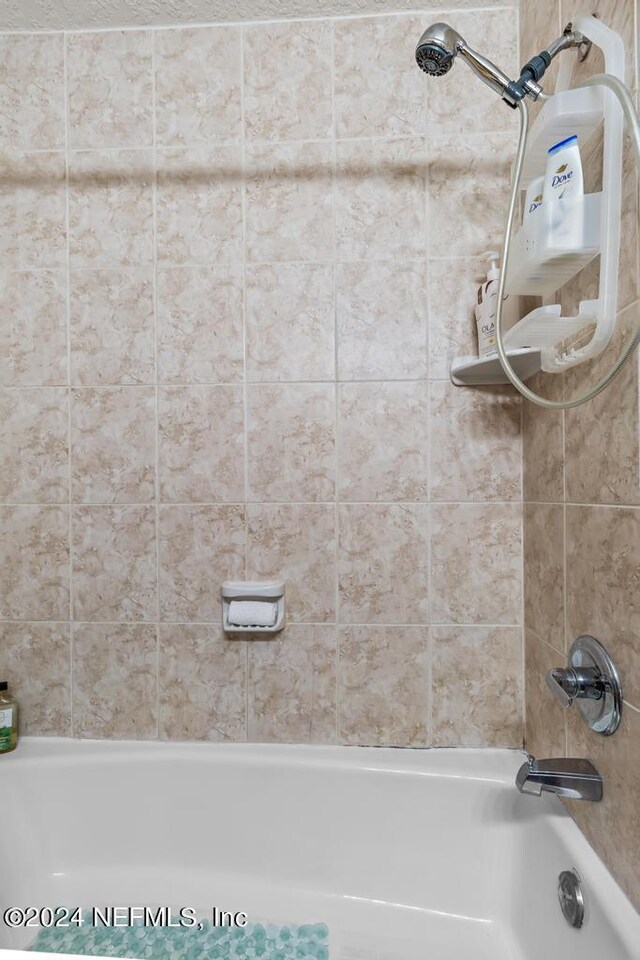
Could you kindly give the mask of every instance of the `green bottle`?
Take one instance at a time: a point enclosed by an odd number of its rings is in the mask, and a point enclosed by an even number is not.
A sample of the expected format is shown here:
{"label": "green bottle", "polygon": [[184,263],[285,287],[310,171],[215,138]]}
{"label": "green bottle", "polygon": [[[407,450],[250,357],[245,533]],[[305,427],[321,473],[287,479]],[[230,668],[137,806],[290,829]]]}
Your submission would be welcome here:
{"label": "green bottle", "polygon": [[9,690],[9,684],[5,681],[0,681],[0,754],[11,752],[16,748],[18,741],[18,705],[14,700]]}

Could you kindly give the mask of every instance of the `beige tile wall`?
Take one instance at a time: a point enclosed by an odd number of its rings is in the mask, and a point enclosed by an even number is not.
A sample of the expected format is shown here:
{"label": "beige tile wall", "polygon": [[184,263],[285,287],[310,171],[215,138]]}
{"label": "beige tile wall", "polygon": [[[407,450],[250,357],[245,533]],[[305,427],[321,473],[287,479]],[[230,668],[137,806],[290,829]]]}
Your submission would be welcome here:
{"label": "beige tile wall", "polygon": [[[587,756],[606,778],[602,804],[569,803],[572,814],[636,905],[640,907],[640,818],[638,814],[638,758],[640,754],[640,651],[639,630],[640,534],[639,361],[636,355],[613,385],[590,404],[562,413],[543,411],[527,404],[524,413],[524,548],[526,652],[526,745],[536,756]],[[575,714],[565,714],[550,697],[543,679],[548,668],[564,664],[569,646],[580,633],[593,633],[609,649],[621,670],[626,701],[622,726],[613,737],[604,739],[588,730]],[[538,387],[550,396],[575,396],[608,369],[638,316],[637,180],[630,156],[625,169],[625,193],[619,293],[621,335],[612,349],[589,369],[579,368],[562,380],[540,377]],[[574,15],[587,9],[577,0],[521,0],[521,47],[524,57],[534,53]],[[595,0],[587,8],[620,33],[625,41],[627,83],[637,93],[635,21],[639,5],[633,0]],[[594,271],[587,269],[562,294],[565,304],[588,298]],[[587,180],[597,187],[600,172],[597,148],[585,151]],[[599,71],[602,65],[595,54],[580,69],[586,73]]]}
{"label": "beige tile wall", "polygon": [[[22,704],[24,732],[134,738],[314,741],[383,744],[521,745],[521,447],[519,402],[505,390],[457,391],[447,381],[450,358],[476,349],[471,308],[485,265],[480,255],[501,237],[506,178],[515,137],[514,118],[493,95],[476,84],[460,125],[463,68],[432,86],[413,64],[414,44],[433,13],[172,29],[0,37],[0,138],[2,143],[0,389],[0,672],[11,680]],[[226,640],[219,628],[218,588],[223,578],[286,576],[291,624],[277,640]],[[517,63],[514,11],[489,9],[449,17],[478,47],[512,70]]]}

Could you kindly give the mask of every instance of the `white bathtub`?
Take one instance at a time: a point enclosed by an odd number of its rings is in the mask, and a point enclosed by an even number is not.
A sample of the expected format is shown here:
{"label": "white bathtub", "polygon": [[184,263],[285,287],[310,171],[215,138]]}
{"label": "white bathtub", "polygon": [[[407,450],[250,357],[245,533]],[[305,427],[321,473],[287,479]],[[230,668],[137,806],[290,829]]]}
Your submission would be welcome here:
{"label": "white bathtub", "polygon": [[[519,796],[512,782],[523,757],[517,751],[431,750],[236,745],[118,743],[24,738],[17,753],[1,758],[0,901],[4,906],[192,905],[206,918],[212,907],[249,912],[250,918],[284,923],[327,922],[331,960],[597,960],[640,960],[640,919],[556,799]],[[558,872],[574,867],[585,886],[586,920],[581,931],[571,930],[560,913],[556,891]],[[19,949],[34,935],[0,926],[0,948]]]}

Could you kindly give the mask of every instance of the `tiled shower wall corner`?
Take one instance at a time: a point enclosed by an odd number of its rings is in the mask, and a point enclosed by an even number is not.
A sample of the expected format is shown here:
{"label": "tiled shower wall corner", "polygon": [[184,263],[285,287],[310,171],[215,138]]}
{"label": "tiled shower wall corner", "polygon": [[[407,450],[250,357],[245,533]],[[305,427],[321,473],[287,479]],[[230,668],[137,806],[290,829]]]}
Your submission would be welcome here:
{"label": "tiled shower wall corner", "polygon": [[[479,255],[499,242],[516,129],[513,115],[490,93],[456,69],[433,88],[413,63],[413,46],[432,13],[94,33],[4,35],[0,39],[2,172],[0,390],[0,673],[11,681],[21,704],[23,732],[88,737],[332,742],[413,745],[522,745],[521,407],[512,391],[457,390],[447,380],[450,357],[475,350],[471,306],[486,264]],[[289,626],[277,639],[248,642],[223,638],[217,597],[222,579],[276,575],[288,580]],[[445,15],[486,53],[511,70],[517,64],[517,18],[507,9]]]}
{"label": "tiled shower wall corner", "polygon": [[[640,735],[640,597],[639,362],[637,353],[615,382],[593,402],[562,414],[527,405],[524,412],[524,435],[526,687],[526,746],[536,756],[582,756],[590,758],[606,780],[603,803],[569,803],[570,811],[636,905],[640,908],[640,820],[638,816]],[[609,739],[594,734],[581,722],[575,711],[564,712],[548,694],[543,676],[550,667],[564,665],[571,642],[582,633],[592,633],[611,651],[621,673],[626,701],[621,729]],[[638,317],[637,179],[633,155],[628,148],[625,159],[623,233],[619,284],[620,334],[613,348],[588,369],[578,367],[564,378],[540,378],[537,386],[549,396],[576,396],[607,372]],[[623,36],[626,50],[626,82],[637,95],[636,3],[631,0],[593,0],[588,5],[574,0],[523,0],[521,7],[521,49],[524,58],[542,48],[578,13],[593,13]],[[597,295],[597,262],[561,292],[565,310],[574,309],[578,300]],[[590,144],[583,154],[587,190],[598,189],[601,177],[601,143]],[[603,65],[597,50],[580,68],[585,75],[602,71]]]}

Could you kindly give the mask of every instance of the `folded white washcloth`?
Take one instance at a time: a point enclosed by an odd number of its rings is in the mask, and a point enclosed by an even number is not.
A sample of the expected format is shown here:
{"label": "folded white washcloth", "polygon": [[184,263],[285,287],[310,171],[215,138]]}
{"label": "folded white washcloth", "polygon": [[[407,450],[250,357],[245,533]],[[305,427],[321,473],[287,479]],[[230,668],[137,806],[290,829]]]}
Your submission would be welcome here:
{"label": "folded white washcloth", "polygon": [[275,625],[277,617],[277,603],[262,601],[236,601],[232,600],[229,605],[228,620],[229,624],[235,626],[256,626],[271,627]]}

